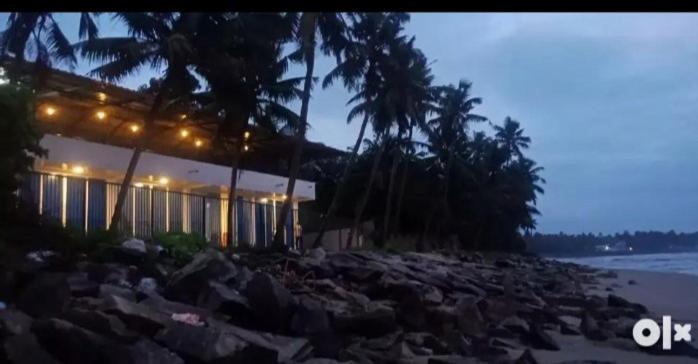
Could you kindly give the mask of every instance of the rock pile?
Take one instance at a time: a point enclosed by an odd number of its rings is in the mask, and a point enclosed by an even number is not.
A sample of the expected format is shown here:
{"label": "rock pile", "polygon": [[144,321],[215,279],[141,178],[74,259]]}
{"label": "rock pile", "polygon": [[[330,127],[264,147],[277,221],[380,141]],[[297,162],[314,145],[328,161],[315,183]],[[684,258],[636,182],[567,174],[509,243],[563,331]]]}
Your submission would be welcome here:
{"label": "rock pile", "polygon": [[[2,269],[0,291],[9,308],[0,311],[0,362],[19,363],[293,363],[326,364],[341,362],[370,363],[442,363],[499,362],[536,363],[535,354],[528,349],[561,350],[552,333],[581,336],[589,340],[631,339],[634,320],[648,313],[645,307],[616,296],[605,298],[586,295],[582,286],[596,283],[598,272],[583,267],[526,256],[505,255],[487,260],[478,254],[393,254],[363,251],[330,253],[315,249],[304,256],[292,255],[238,256],[210,250],[198,254],[189,264],[176,271],[148,253],[142,245],[131,242],[110,262],[81,261],[74,268],[46,263]],[[696,356],[690,348],[680,348],[682,354]]]}

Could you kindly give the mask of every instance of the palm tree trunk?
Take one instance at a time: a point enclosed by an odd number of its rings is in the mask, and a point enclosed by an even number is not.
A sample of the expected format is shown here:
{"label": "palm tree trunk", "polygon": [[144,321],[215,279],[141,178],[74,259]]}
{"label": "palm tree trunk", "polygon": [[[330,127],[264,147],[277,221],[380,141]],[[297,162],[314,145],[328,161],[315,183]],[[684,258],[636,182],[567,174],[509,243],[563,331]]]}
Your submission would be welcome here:
{"label": "palm tree trunk", "polygon": [[353,239],[355,233],[358,232],[362,216],[372,189],[373,183],[377,174],[381,158],[387,144],[387,137],[388,131],[386,130],[383,134],[378,136],[377,138],[380,145],[378,150],[375,155],[371,171],[368,182],[366,186],[366,189],[356,208],[356,212],[352,226],[347,237],[347,241],[346,245],[347,249],[351,247]]}
{"label": "palm tree trunk", "polygon": [[159,90],[144,121],[143,133],[133,152],[124,178],[120,186],[115,207],[110,221],[109,230],[112,233],[116,233],[121,217],[121,212],[129,189],[133,178],[134,173],[140,157],[148,141],[148,134],[152,128],[156,116],[164,99],[164,93],[167,87],[165,81]]}
{"label": "palm tree trunk", "polygon": [[322,218],[320,228],[313,244],[314,249],[322,245],[322,239],[325,232],[327,222],[333,217],[336,211],[339,198],[343,192],[352,166],[355,160],[365,133],[365,130],[369,120],[369,114],[365,113],[361,128],[351,154],[344,167],[343,172],[325,216]]}
{"label": "palm tree trunk", "polygon": [[[404,195],[406,186],[407,174],[409,167],[410,156],[408,153],[407,158],[404,158],[404,166],[402,172],[399,190],[397,199],[396,203],[397,203],[395,215],[390,233],[391,238],[400,227],[400,221]],[[409,146],[412,141],[413,132],[413,128],[411,126],[408,133],[407,148],[409,148]]]}
{"label": "palm tree trunk", "polygon": [[292,205],[293,194],[297,177],[299,171],[303,147],[305,143],[305,137],[307,126],[307,120],[310,98],[314,68],[315,44],[315,32],[316,15],[313,13],[312,26],[312,34],[308,34],[303,44],[306,62],[306,72],[304,81],[303,96],[300,115],[300,123],[298,132],[296,138],[296,143],[291,160],[286,193],[286,199],[283,204],[277,224],[273,244],[274,248],[278,250],[284,250],[283,235],[285,223]]}
{"label": "palm tree trunk", "polygon": [[388,189],[386,199],[382,233],[379,240],[382,247],[388,237],[388,231],[392,207],[392,199],[398,165],[399,165],[401,154],[399,143],[402,136],[402,130],[399,130],[393,155],[393,159],[390,171]]}
{"label": "palm tree trunk", "polygon": [[[448,216],[450,216],[448,209],[447,199],[448,193],[448,182],[450,174],[451,165],[453,160],[453,147],[449,147],[449,152],[446,165],[445,170],[444,180],[442,184],[442,196],[441,200],[442,206],[447,217],[443,220],[448,220]],[[417,250],[419,251],[423,250],[422,241],[423,237],[428,234],[429,229],[434,216],[436,213],[438,202],[434,201],[428,215],[424,230],[417,243]]]}
{"label": "palm tree trunk", "polygon": [[231,160],[231,171],[229,187],[228,202],[227,210],[228,232],[226,238],[226,248],[229,250],[233,250],[235,218],[234,214],[236,199],[237,186],[239,171],[239,164],[241,157],[243,146],[242,138],[238,138],[238,142],[235,146]]}

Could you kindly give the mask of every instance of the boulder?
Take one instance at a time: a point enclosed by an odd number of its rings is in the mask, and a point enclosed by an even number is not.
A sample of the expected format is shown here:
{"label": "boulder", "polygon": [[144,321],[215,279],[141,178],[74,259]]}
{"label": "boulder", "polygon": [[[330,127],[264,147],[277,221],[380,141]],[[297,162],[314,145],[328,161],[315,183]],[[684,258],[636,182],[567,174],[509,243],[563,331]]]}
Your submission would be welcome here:
{"label": "boulder", "polygon": [[31,317],[20,311],[15,309],[6,309],[0,311],[0,338],[4,338],[9,336],[23,334],[29,332],[33,320]]}
{"label": "boulder", "polygon": [[237,336],[215,328],[191,326],[184,324],[176,323],[159,332],[155,338],[159,342],[171,350],[179,354],[188,361],[193,360],[206,363],[219,362],[264,363],[276,363],[278,359],[278,353],[271,349],[253,345]]}
{"label": "boulder", "polygon": [[501,325],[508,329],[512,331],[520,334],[524,334],[529,331],[529,327],[528,323],[524,320],[517,316],[510,316],[501,322]]}
{"label": "boulder", "polygon": [[608,299],[608,307],[628,308],[636,311],[641,314],[645,314],[648,312],[646,306],[636,303],[632,303],[626,300],[621,297],[611,294],[609,294]]}
{"label": "boulder", "polygon": [[107,297],[111,295],[120,297],[125,299],[129,301],[136,302],[136,293],[131,289],[120,286],[109,284],[101,284],[99,287],[99,291],[98,296],[103,298]]}
{"label": "boulder", "polygon": [[377,306],[367,311],[353,312],[345,312],[335,315],[333,322],[333,327],[341,333],[352,334],[368,337],[376,337],[384,335],[393,331],[397,328],[395,314],[393,310],[384,306]]}
{"label": "boulder", "polygon": [[170,299],[188,303],[195,304],[200,292],[206,285],[209,281],[224,282],[236,276],[237,271],[236,267],[221,252],[211,249],[197,254],[190,263],[173,273],[165,288],[165,296]]}
{"label": "boulder", "polygon": [[531,349],[526,349],[522,354],[515,362],[515,364],[538,364],[538,362],[535,358],[530,350]]}
{"label": "boulder", "polygon": [[158,285],[156,279],[154,278],[148,277],[144,277],[139,280],[139,281],[135,288],[138,291],[143,293],[147,293],[156,291],[158,289]]}
{"label": "boulder", "polygon": [[63,320],[53,318],[49,319],[38,320],[32,325],[32,329],[42,347],[55,358],[62,362],[69,363],[94,363],[111,362],[113,357],[118,356],[121,348],[113,342],[102,336],[93,332]]}
{"label": "boulder", "polygon": [[560,347],[550,335],[544,331],[542,327],[536,324],[531,325],[531,326],[527,336],[526,337],[526,341],[535,349],[539,349],[555,351],[559,351]]}
{"label": "boulder", "polygon": [[168,315],[145,304],[132,302],[121,297],[112,295],[106,298],[102,306],[102,310],[107,313],[115,315],[123,321],[127,326],[130,329],[149,336],[153,336],[161,329],[172,322]]}
{"label": "boulder", "polygon": [[582,318],[579,328],[586,338],[597,341],[603,341],[608,339],[609,337],[608,333],[600,328],[597,322],[589,313],[585,313]]}
{"label": "boulder", "polygon": [[6,339],[2,342],[2,346],[4,357],[0,357],[0,361],[15,364],[60,364],[57,360],[52,357],[49,353],[44,350],[34,334],[27,332],[10,337]]}
{"label": "boulder", "polygon": [[36,276],[23,291],[18,298],[17,305],[21,310],[30,315],[36,317],[44,317],[55,316],[63,312],[67,305],[70,298],[70,288],[65,274],[59,273],[41,273]]}
{"label": "boulder", "polygon": [[96,333],[112,339],[124,342],[133,342],[137,340],[138,336],[135,332],[128,330],[124,322],[115,316],[104,313],[99,311],[95,311],[77,308],[71,308],[64,313],[62,318],[76,325],[92,331]]}
{"label": "boulder", "polygon": [[206,286],[201,292],[197,300],[197,306],[211,311],[215,311],[223,314],[229,317],[231,322],[247,327],[251,324],[251,319],[253,314],[248,299],[236,291],[223,284],[213,281],[209,281]]}
{"label": "boulder", "polygon": [[268,274],[262,273],[256,273],[252,279],[248,284],[244,293],[247,298],[252,309],[253,314],[258,323],[258,327],[266,331],[278,331],[286,328],[296,303],[295,298],[278,280]]}
{"label": "boulder", "polygon": [[146,254],[147,251],[145,242],[139,239],[133,238],[123,241],[120,247],[127,249],[132,250],[141,254]]}
{"label": "boulder", "polygon": [[318,248],[309,249],[307,254],[309,258],[319,261],[320,261],[324,260],[327,255],[325,251],[322,247],[318,247]]}
{"label": "boulder", "polygon": [[294,334],[308,336],[324,333],[330,331],[330,327],[328,315],[323,306],[317,301],[307,297],[305,297],[301,299],[300,298],[298,306],[293,315],[291,322],[291,330]]}
{"label": "boulder", "polygon": [[67,277],[67,281],[71,295],[77,297],[91,296],[93,297],[98,295],[99,291],[99,284],[89,279],[87,272],[78,272],[72,274]]}
{"label": "boulder", "polygon": [[125,354],[126,357],[124,363],[139,364],[184,364],[184,361],[177,355],[171,351],[158,345],[150,340],[142,338],[128,348]]}

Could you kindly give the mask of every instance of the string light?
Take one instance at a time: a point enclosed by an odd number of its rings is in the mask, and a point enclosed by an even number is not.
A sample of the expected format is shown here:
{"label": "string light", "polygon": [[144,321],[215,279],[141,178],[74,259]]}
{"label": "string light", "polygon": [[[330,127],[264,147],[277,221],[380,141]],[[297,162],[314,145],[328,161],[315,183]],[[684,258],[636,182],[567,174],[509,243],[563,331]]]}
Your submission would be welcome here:
{"label": "string light", "polygon": [[203,141],[200,139],[196,139],[195,142],[195,146],[198,148],[202,146],[203,145]]}
{"label": "string light", "polygon": [[105,112],[101,110],[99,111],[97,111],[95,115],[99,120],[104,120],[107,116],[106,112]]}
{"label": "string light", "polygon": [[245,131],[244,133],[244,137],[245,139],[249,139],[249,138],[251,135],[252,134],[248,131]]}
{"label": "string light", "polygon": [[107,97],[107,95],[106,94],[102,92],[98,92],[97,95],[98,99],[103,102],[106,101]]}
{"label": "string light", "polygon": [[50,106],[46,106],[44,112],[47,116],[53,116],[57,111],[54,107]]}
{"label": "string light", "polygon": [[131,132],[136,133],[140,130],[140,126],[137,124],[132,124],[130,127]]}
{"label": "string light", "polygon": [[169,179],[166,177],[161,177],[159,180],[159,184],[163,185],[167,185],[169,183]]}
{"label": "string light", "polygon": [[268,202],[268,198],[263,198],[261,199],[260,200],[261,203],[266,203]]}
{"label": "string light", "polygon": [[85,172],[85,168],[84,167],[79,165],[74,165],[72,169],[72,172],[76,174],[83,174]]}
{"label": "string light", "polygon": [[249,150],[249,146],[248,145],[244,145],[244,151],[248,151]]}
{"label": "string light", "polygon": [[138,188],[142,188],[144,185],[143,183],[137,182],[139,183],[135,183],[134,186]]}
{"label": "string light", "polygon": [[189,131],[186,129],[181,129],[179,133],[182,138],[186,138],[189,134]]}

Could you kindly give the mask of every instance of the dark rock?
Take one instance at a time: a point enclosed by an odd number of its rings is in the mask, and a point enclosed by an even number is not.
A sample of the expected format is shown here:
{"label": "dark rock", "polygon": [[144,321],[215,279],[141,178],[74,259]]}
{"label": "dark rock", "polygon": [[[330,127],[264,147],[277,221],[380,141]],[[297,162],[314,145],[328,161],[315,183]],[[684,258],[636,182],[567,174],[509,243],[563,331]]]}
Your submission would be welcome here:
{"label": "dark rock", "polygon": [[138,303],[149,307],[159,312],[161,312],[171,317],[172,314],[182,314],[186,313],[198,315],[202,320],[212,316],[212,312],[202,308],[174,301],[171,301],[157,295],[151,295]]}
{"label": "dark rock", "polygon": [[197,306],[204,308],[211,311],[217,311],[230,317],[230,321],[243,326],[249,326],[252,316],[252,311],[248,299],[237,292],[218,282],[209,281],[205,289],[202,290],[197,301]]}
{"label": "dark rock", "polygon": [[156,340],[188,360],[196,360],[202,362],[222,362],[259,363],[276,363],[278,359],[278,352],[272,349],[255,345],[233,334],[214,328],[191,326],[177,323],[163,330],[156,335]]}
{"label": "dark rock", "polygon": [[147,339],[140,339],[139,341],[129,347],[126,353],[127,357],[125,363],[138,364],[184,364],[184,361],[174,353],[166,349]]}
{"label": "dark rock", "polygon": [[315,248],[308,250],[308,257],[314,259],[318,261],[324,260],[326,258],[327,254],[323,248],[321,247],[317,247],[319,248]]}
{"label": "dark rock", "polygon": [[538,362],[535,358],[530,350],[531,349],[526,349],[522,354],[515,362],[515,364],[538,364]]}
{"label": "dark rock", "polygon": [[0,310],[0,338],[7,337],[7,336],[23,334],[29,332],[33,319],[29,316],[22,312],[14,309],[6,309],[4,310]]}
{"label": "dark rock", "polygon": [[517,316],[511,316],[501,322],[501,325],[508,329],[520,334],[524,334],[529,331],[529,326],[526,321]]}
{"label": "dark rock", "polygon": [[42,347],[54,357],[62,362],[69,363],[97,363],[112,362],[112,359],[119,356],[120,347],[104,337],[93,332],[63,320],[53,318],[53,319],[36,320],[32,326],[32,329]]}
{"label": "dark rock", "polygon": [[562,323],[560,327],[560,333],[564,335],[571,335],[576,336],[581,335],[580,331],[573,327],[567,324],[563,323]]}
{"label": "dark rock", "polygon": [[378,337],[393,331],[397,328],[395,314],[393,310],[387,307],[376,307],[369,311],[355,312],[346,312],[334,316],[333,325],[336,330],[343,333],[349,333],[369,337]]}
{"label": "dark rock", "polygon": [[248,300],[259,327],[266,331],[278,331],[286,328],[291,317],[292,311],[295,305],[295,298],[280,282],[270,275],[263,273],[256,273],[253,278],[248,284],[244,293]]}
{"label": "dark rock", "polygon": [[499,259],[494,262],[494,265],[499,268],[512,268],[516,266],[516,264],[510,260],[503,259]]}
{"label": "dark rock", "polygon": [[596,320],[589,314],[585,313],[582,318],[579,329],[583,333],[585,337],[591,340],[599,341],[603,341],[608,339],[609,337],[608,333],[600,328]]}
{"label": "dark rock", "polygon": [[443,337],[444,342],[448,345],[449,351],[457,354],[462,355],[469,356],[473,354],[472,343],[456,330],[449,330]]}
{"label": "dark rock", "polygon": [[0,361],[16,364],[59,364],[59,362],[43,349],[34,334],[26,332],[19,335],[16,335],[5,339],[2,345],[4,350],[4,358],[0,358]]}
{"label": "dark rock", "polygon": [[544,331],[539,325],[535,324],[531,326],[528,334],[526,337],[527,342],[535,349],[541,349],[546,350],[559,351],[560,347],[549,334]]}
{"label": "dark rock", "polygon": [[235,266],[221,252],[214,250],[207,250],[196,255],[190,263],[172,274],[168,283],[165,289],[165,296],[170,299],[188,303],[195,304],[200,292],[206,285],[210,281],[225,282],[235,276],[237,271]]}
{"label": "dark rock", "polygon": [[129,301],[136,302],[136,293],[131,289],[120,286],[109,284],[102,284],[99,286],[99,290],[98,297],[104,298],[112,295],[120,297],[125,299]]}
{"label": "dark rock", "polygon": [[99,289],[99,284],[89,279],[88,274],[83,272],[79,272],[69,275],[67,279],[68,284],[71,295],[77,297],[91,296],[93,297],[98,295]]}
{"label": "dark rock", "polygon": [[628,308],[636,311],[641,314],[647,314],[647,308],[640,304],[636,303],[632,303],[626,300],[621,297],[611,294],[609,294],[608,299],[608,307]]}
{"label": "dark rock", "polygon": [[21,310],[30,315],[36,317],[46,317],[55,316],[63,312],[67,305],[70,298],[70,290],[65,274],[57,273],[42,273],[36,276],[20,295],[18,300],[17,305]]}
{"label": "dark rock", "polygon": [[310,298],[305,297],[299,300],[299,304],[292,317],[291,324],[291,331],[296,334],[305,336],[323,333],[330,331],[330,325],[327,312],[320,303]]}
{"label": "dark rock", "polygon": [[138,336],[135,332],[128,330],[126,326],[120,319],[115,316],[98,311],[94,311],[76,308],[73,308],[66,311],[62,317],[65,320],[101,335],[125,342],[133,342],[137,340]]}
{"label": "dark rock", "polygon": [[148,336],[153,336],[161,329],[172,322],[168,315],[147,305],[133,302],[117,296],[110,296],[105,299],[102,309],[107,313],[116,315],[126,324],[129,329],[142,333]]}

